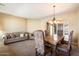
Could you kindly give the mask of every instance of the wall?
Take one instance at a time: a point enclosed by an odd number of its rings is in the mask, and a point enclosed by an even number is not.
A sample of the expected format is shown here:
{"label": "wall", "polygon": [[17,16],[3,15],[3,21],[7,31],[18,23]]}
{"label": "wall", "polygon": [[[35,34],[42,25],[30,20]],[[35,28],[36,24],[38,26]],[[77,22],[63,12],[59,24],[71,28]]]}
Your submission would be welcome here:
{"label": "wall", "polygon": [[27,31],[27,27],[26,29],[27,24],[26,19],[18,17],[12,15],[1,13],[0,14],[0,30],[4,31],[5,32],[16,32],[23,31]]}
{"label": "wall", "polygon": [[[46,17],[48,18],[35,19],[28,19],[27,22],[27,31],[29,31],[33,32],[35,30],[42,29],[40,30],[45,30],[46,28],[46,22],[53,19],[53,17]],[[56,20],[59,19],[63,20],[65,24],[66,23],[69,24],[70,28],[70,30],[72,30],[76,31],[78,27],[77,26],[77,12],[75,10],[74,12],[66,13],[56,15]]]}
{"label": "wall", "polygon": [[[79,10],[79,8],[77,13],[78,15],[78,20],[77,18],[78,22],[77,21],[78,25],[77,25],[79,29]],[[78,32],[79,30],[78,28]]]}
{"label": "wall", "polygon": [[35,19],[31,19],[29,20],[28,18],[27,23],[27,31],[30,32],[34,32],[36,30],[44,30],[45,28],[45,22],[43,22],[44,20],[39,19],[41,20]]}
{"label": "wall", "polygon": [[78,30],[77,28],[78,32],[77,36],[78,38],[78,42],[77,40],[78,44],[78,48],[79,46],[79,8],[77,14],[78,14],[78,18],[77,21],[78,19],[77,24]]}

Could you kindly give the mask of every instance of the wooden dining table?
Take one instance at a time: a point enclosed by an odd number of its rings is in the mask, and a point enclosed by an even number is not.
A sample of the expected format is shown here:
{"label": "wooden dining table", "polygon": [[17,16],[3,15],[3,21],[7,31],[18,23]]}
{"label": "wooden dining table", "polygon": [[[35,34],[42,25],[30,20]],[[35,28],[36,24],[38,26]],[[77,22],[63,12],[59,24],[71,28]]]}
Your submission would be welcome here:
{"label": "wooden dining table", "polygon": [[54,40],[56,39],[52,36],[50,35],[45,37],[45,42],[47,42],[46,45],[50,46],[52,49],[52,55],[56,55],[56,47],[59,41],[61,41],[64,37],[65,36],[57,37],[57,40]]}

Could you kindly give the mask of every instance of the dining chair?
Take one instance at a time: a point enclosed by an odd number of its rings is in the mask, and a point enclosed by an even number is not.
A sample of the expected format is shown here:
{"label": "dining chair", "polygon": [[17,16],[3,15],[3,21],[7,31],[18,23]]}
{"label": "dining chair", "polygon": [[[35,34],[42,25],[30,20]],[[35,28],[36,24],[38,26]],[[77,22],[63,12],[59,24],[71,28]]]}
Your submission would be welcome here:
{"label": "dining chair", "polygon": [[63,39],[62,38],[61,43],[58,43],[56,47],[56,55],[63,55],[67,56],[71,55],[71,51],[72,47],[71,44],[73,35],[73,31],[71,31],[69,35],[69,37],[68,41],[66,41]]}
{"label": "dining chair", "polygon": [[38,30],[33,33],[34,35],[34,37],[36,45],[35,44],[36,51],[36,55],[39,56],[51,55],[52,54],[51,47],[46,46],[45,43],[44,38],[45,40],[44,36],[44,32],[42,30]]}

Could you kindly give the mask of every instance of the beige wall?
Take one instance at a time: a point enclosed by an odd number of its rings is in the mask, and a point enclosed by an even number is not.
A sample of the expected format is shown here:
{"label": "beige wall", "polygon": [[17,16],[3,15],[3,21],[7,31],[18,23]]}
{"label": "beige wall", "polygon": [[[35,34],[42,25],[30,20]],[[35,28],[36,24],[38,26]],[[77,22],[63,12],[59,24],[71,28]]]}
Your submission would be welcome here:
{"label": "beige wall", "polygon": [[[64,23],[65,23],[69,24],[70,28],[70,30],[74,30],[75,33],[78,29],[76,28],[78,28],[77,25],[78,22],[77,17],[77,12],[76,11],[74,12],[65,13],[57,15],[56,16],[56,20],[59,20],[60,19],[64,21]],[[52,17],[46,17],[48,18],[35,19],[28,19],[27,22],[27,31],[32,32],[35,30],[42,29],[40,30],[45,30],[46,28],[46,23],[48,20],[52,20],[54,18]]]}
{"label": "beige wall", "polygon": [[77,34],[78,40],[78,48],[79,46],[79,8],[77,13],[78,15],[77,21],[78,19],[77,24],[78,30],[77,28],[78,32],[78,36]]}
{"label": "beige wall", "polygon": [[[78,25],[77,24],[78,27],[79,28],[79,8],[77,14],[78,12],[78,20],[77,18],[78,22],[77,21]],[[79,30],[78,28],[78,30],[79,32]]]}
{"label": "beige wall", "polygon": [[[53,17],[49,17],[38,19],[25,19],[18,17],[13,16],[11,15],[0,13],[0,29],[4,30],[5,31],[14,31],[12,32],[17,31],[26,31],[27,30],[29,32],[33,32],[33,31],[41,29],[41,30],[45,30],[46,28],[46,23],[48,20],[52,20]],[[64,22],[69,24],[70,28],[70,30],[74,30],[75,34],[77,30],[78,31],[79,31],[78,28],[78,22],[79,20],[76,20],[79,18],[77,17],[79,14],[79,10],[78,12],[74,11],[74,12],[65,13],[57,15],[56,14],[56,19],[60,19],[64,21]]]}
{"label": "beige wall", "polygon": [[27,27],[26,29],[27,24],[26,19],[14,16],[2,13],[0,13],[0,30],[1,30],[5,32],[13,32],[26,31]]}
{"label": "beige wall", "polygon": [[45,23],[44,20],[40,19],[39,20],[37,19],[30,19],[32,20],[27,20],[27,30],[28,32],[32,32],[36,30],[44,30],[45,28],[46,21]]}

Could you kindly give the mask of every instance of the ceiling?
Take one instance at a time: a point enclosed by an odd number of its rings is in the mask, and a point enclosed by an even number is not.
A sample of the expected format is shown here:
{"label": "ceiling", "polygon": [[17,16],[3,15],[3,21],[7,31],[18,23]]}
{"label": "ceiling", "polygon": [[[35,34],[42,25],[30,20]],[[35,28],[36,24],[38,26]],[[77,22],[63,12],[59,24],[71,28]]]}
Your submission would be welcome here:
{"label": "ceiling", "polygon": [[77,9],[79,5],[79,4],[75,3],[55,3],[57,4],[51,3],[2,3],[5,5],[0,5],[0,12],[8,13],[13,15],[18,16],[29,18],[39,18],[47,16],[52,15],[54,14],[53,9],[53,5],[56,5],[56,9],[55,7],[56,11],[55,10],[56,14],[61,13],[72,11]]}

